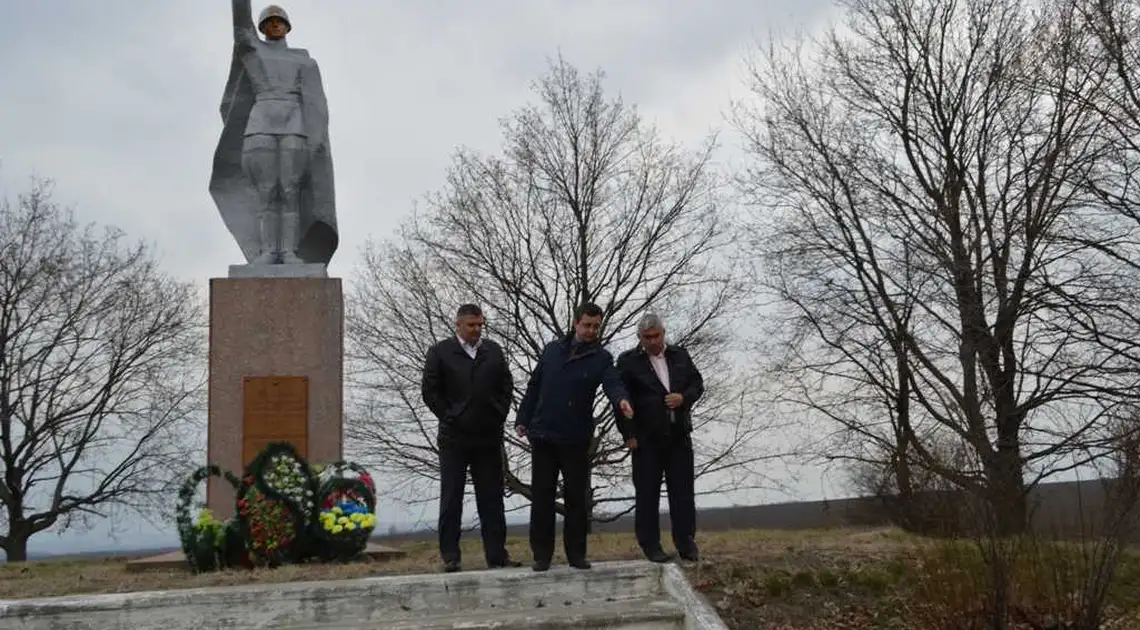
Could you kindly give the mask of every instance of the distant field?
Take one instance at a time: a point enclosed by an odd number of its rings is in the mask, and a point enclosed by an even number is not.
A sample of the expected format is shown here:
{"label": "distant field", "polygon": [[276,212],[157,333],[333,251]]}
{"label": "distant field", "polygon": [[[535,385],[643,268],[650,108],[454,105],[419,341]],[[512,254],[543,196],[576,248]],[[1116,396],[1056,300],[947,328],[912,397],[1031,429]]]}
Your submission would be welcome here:
{"label": "distant field", "polygon": [[[985,578],[972,543],[931,542],[889,528],[827,529],[799,531],[746,530],[703,533],[699,538],[703,555],[700,563],[682,565],[696,588],[706,594],[733,630],[832,630],[874,628],[946,628],[940,622],[977,613],[985,602]],[[193,575],[183,571],[127,572],[126,558],[42,561],[0,568],[0,595],[11,598],[315,580],[344,579],[378,575],[438,572],[440,568],[435,542],[411,541],[400,545],[408,555],[397,560],[336,565],[292,566],[274,570],[238,571]],[[1140,554],[1128,555],[1110,600],[1113,630],[1140,628]],[[600,533],[590,536],[590,558],[596,561],[638,559],[641,555],[631,534]],[[481,547],[477,536],[467,536],[463,544],[465,570],[483,569]],[[525,538],[513,536],[507,544],[514,557],[527,563],[530,559]],[[1040,597],[1038,585],[1027,577],[1024,597]],[[1026,599],[1025,609],[1033,613],[1048,606]]]}
{"label": "distant field", "polygon": [[[719,532],[745,530],[801,530],[847,528],[890,527],[892,523],[881,502],[874,498],[842,498],[833,500],[797,501],[748,506],[740,506],[700,509],[698,513],[698,531],[703,532]],[[1056,482],[1040,484],[1029,493],[1031,512],[1031,528],[1049,537],[1066,537],[1088,532],[1092,524],[1087,517],[1082,520],[1080,514],[1095,515],[1103,508],[1104,490],[1101,480],[1091,480],[1080,482]],[[633,531],[633,517],[628,515],[611,522],[593,524],[596,533],[629,533]],[[382,541],[428,541],[436,539],[434,530],[422,531],[376,537]],[[525,523],[508,526],[509,534],[525,536],[528,528]],[[668,514],[662,516],[662,527],[668,528]],[[953,497],[947,496],[946,501],[954,501]]]}

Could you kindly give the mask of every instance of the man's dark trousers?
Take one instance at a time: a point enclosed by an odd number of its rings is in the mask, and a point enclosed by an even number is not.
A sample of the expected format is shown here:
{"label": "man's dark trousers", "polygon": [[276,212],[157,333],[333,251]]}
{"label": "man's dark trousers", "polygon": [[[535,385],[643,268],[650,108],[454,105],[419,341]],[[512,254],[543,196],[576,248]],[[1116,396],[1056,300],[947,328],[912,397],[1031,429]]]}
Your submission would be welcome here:
{"label": "man's dark trousers", "polygon": [[694,462],[691,435],[677,431],[649,439],[641,438],[632,455],[632,469],[636,495],[635,508],[635,533],[642,550],[651,551],[661,549],[659,513],[661,488],[663,479],[666,487],[673,540],[676,549],[683,551],[693,548],[696,528],[694,473]]}
{"label": "man's dark trousers", "polygon": [[563,540],[565,553],[569,561],[586,560],[589,510],[589,443],[577,444],[561,444],[534,439],[531,443],[532,453],[532,497],[530,521],[530,543],[535,562],[548,565],[553,558],[555,539],[555,502],[558,476],[560,472],[563,479],[565,512],[563,526]]}
{"label": "man's dark trousers", "polygon": [[447,439],[439,442],[441,489],[439,528],[439,541],[442,560],[448,562],[461,560],[460,548],[462,507],[468,469],[470,471],[475,491],[476,505],[481,525],[482,542],[487,563],[494,566],[508,559],[498,556],[505,550],[506,528],[504,512],[502,442],[473,443]]}

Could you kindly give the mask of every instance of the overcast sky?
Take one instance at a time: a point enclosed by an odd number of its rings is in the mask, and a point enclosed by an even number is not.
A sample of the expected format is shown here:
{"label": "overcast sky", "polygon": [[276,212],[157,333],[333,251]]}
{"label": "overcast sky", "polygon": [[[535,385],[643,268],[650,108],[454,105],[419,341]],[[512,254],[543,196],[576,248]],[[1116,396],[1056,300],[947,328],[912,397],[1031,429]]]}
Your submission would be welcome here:
{"label": "overcast sky", "polygon": [[[750,49],[773,33],[818,29],[831,12],[827,0],[433,0],[295,0],[283,4],[294,23],[288,44],[308,49],[320,65],[330,109],[330,131],[341,242],[329,272],[350,282],[364,239],[389,235],[422,195],[441,186],[451,154],[458,145],[493,152],[499,147],[498,119],[530,101],[529,84],[545,70],[548,58],[559,53],[584,72],[600,67],[608,73],[607,90],[634,104],[666,137],[693,142],[723,124],[730,98],[744,96],[742,64]],[[55,179],[57,200],[75,207],[81,219],[113,224],[156,245],[169,272],[205,286],[209,277],[226,276],[227,265],[244,262],[206,190],[211,160],[221,127],[219,106],[231,52],[230,4],[219,0],[17,0],[3,4],[0,24],[0,195],[12,199],[34,173]],[[35,538],[33,548],[95,545],[92,537],[48,535]],[[738,161],[730,135],[721,160]],[[805,492],[818,497],[823,489],[809,486]]]}

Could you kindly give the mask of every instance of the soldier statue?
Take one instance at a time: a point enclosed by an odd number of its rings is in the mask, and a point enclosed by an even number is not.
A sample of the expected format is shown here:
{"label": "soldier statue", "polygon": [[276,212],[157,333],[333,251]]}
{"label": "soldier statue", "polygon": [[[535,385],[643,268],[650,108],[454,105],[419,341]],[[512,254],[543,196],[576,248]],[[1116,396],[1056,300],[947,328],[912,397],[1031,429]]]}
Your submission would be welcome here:
{"label": "soldier statue", "polygon": [[326,266],[338,246],[332,161],[328,133],[328,110],[318,65],[304,49],[288,47],[285,37],[292,29],[288,14],[276,4],[262,10],[255,27],[249,0],[232,0],[234,43],[230,70],[221,105],[223,130],[215,152],[209,189],[226,225],[239,244],[248,264],[257,265],[314,263]]}

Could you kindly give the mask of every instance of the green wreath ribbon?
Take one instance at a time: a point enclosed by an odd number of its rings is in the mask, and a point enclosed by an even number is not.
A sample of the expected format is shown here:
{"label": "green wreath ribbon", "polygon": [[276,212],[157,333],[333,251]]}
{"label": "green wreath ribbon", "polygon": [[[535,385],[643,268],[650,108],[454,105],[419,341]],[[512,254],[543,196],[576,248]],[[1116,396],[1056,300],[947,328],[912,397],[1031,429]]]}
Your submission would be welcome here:
{"label": "green wreath ribbon", "polygon": [[236,517],[228,521],[223,530],[224,542],[220,551],[213,536],[204,539],[198,535],[190,511],[196,489],[201,482],[212,477],[223,478],[237,492],[242,482],[231,472],[222,470],[219,466],[211,464],[196,469],[179,490],[179,501],[176,508],[176,524],[182,550],[193,573],[198,573],[231,566],[240,561],[240,551],[244,545]]}

